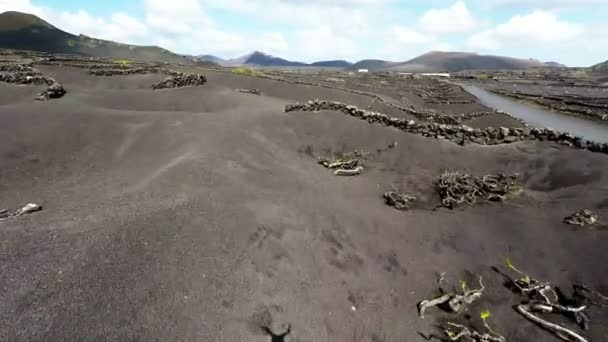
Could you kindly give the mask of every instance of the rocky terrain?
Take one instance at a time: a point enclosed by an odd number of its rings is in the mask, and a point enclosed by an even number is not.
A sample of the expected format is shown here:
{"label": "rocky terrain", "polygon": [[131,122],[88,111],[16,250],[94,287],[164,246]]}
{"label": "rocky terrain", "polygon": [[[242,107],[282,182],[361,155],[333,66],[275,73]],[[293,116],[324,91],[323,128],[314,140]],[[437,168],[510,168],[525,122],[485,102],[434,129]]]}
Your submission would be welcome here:
{"label": "rocky terrain", "polygon": [[[110,340],[185,341],[416,341],[487,335],[499,341],[560,341],[555,332],[541,328],[529,315],[548,320],[589,341],[602,341],[607,333],[608,315],[602,295],[608,294],[608,225],[608,146],[551,130],[527,126],[519,120],[485,107],[459,86],[438,80],[395,74],[352,74],[336,71],[306,72],[239,69],[0,51],[0,193],[0,341]],[[36,102],[36,96],[49,87],[50,78],[67,91],[62,97]],[[490,85],[493,76],[474,75],[464,81]],[[580,78],[575,84],[592,83]]]}

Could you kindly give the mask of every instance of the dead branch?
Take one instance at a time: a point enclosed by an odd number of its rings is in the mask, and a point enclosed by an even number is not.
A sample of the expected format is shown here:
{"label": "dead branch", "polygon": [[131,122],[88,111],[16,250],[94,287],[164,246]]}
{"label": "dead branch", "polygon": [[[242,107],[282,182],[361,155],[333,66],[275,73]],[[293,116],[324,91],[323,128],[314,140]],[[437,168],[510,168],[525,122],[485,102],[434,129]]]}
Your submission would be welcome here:
{"label": "dead branch", "polygon": [[259,89],[236,89],[234,90],[243,93],[247,93],[257,95],[261,95],[261,93]]}
{"label": "dead branch", "polygon": [[16,217],[21,216],[35,212],[40,211],[43,209],[41,205],[36,204],[32,203],[30,203],[19,209],[12,211],[11,211],[7,209],[0,210],[0,220],[12,217]]}
{"label": "dead branch", "polygon": [[[459,324],[448,322],[449,327],[444,329],[445,333],[451,341],[459,341],[463,339],[474,342],[506,342],[506,337],[497,334],[490,329],[491,333],[481,333],[475,330],[471,329]],[[487,324],[484,320],[484,325],[489,328]],[[454,331],[450,328],[457,329]]]}
{"label": "dead branch", "polygon": [[336,169],[338,170],[334,171],[334,175],[339,176],[354,176],[362,174],[363,168],[362,166],[357,166],[356,168],[352,169]]}
{"label": "dead branch", "polygon": [[585,306],[578,308],[567,308],[550,304],[535,302],[533,303],[519,305],[515,308],[521,315],[545,329],[552,332],[557,336],[565,341],[588,342],[588,340],[577,333],[571,330],[545,320],[533,314],[532,312],[546,313],[555,312],[561,313],[566,312],[581,312],[587,308]]}
{"label": "dead branch", "polygon": [[452,312],[459,312],[465,304],[472,304],[476,300],[481,297],[485,288],[483,283],[481,275],[479,279],[480,289],[467,290],[463,285],[463,294],[453,293],[448,293],[430,300],[423,300],[418,305],[419,317],[424,319],[424,314],[427,309],[431,307],[435,307],[446,303]]}
{"label": "dead branch", "polygon": [[588,306],[584,305],[576,306],[564,305],[560,302],[560,298],[551,284],[545,282],[541,282],[525,274],[513,266],[509,260],[507,260],[507,267],[523,277],[513,281],[513,284],[525,295],[531,300],[529,303],[518,305],[515,310],[532,322],[553,333],[560,338],[566,341],[587,342],[589,341],[572,330],[560,325],[544,320],[533,313],[555,313],[569,316],[584,329],[588,329],[589,318],[585,312]]}
{"label": "dead branch", "polygon": [[354,151],[354,152],[343,154],[338,154],[332,158],[318,157],[318,163],[329,169],[335,169],[334,175],[339,176],[354,176],[359,175],[363,172],[363,168],[361,164],[363,160],[367,153],[360,151]]}
{"label": "dead branch", "polygon": [[[574,291],[579,294],[583,297],[591,304],[599,306],[604,308],[608,308],[608,297],[597,291],[583,284],[578,283],[573,285]],[[584,293],[588,293],[600,299],[600,301],[607,302],[605,303],[595,301],[590,298]]]}

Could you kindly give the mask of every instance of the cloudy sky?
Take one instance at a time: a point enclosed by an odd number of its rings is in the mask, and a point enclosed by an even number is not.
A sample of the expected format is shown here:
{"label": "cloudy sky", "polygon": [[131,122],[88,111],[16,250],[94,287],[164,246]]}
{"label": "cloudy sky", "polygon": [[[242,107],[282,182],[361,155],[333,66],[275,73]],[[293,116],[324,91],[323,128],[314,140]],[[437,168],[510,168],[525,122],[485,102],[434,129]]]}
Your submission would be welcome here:
{"label": "cloudy sky", "polygon": [[375,58],[403,61],[432,50],[453,51],[466,51],[561,62],[571,66],[588,66],[608,59],[608,0],[102,0],[0,0],[0,11],[13,10],[34,13],[65,31],[134,44],[159,45],[178,53],[197,54],[212,54],[222,57],[234,57],[256,50],[290,59],[309,62],[314,60],[343,59],[354,61],[366,58]]}

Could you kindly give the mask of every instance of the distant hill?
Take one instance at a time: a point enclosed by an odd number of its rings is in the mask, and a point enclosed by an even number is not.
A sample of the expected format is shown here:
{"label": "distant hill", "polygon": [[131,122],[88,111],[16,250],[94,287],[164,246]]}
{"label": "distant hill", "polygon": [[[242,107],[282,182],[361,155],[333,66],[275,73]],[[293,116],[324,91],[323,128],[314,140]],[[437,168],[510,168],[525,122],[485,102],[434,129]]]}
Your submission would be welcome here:
{"label": "distant hill", "polygon": [[307,66],[307,63],[296,62],[290,61],[261,52],[255,50],[255,52],[233,59],[228,60],[223,64],[226,66],[241,66],[250,65],[257,66],[280,67],[298,67]]}
{"label": "distant hill", "polygon": [[315,62],[310,64],[310,66],[317,67],[326,67],[343,68],[347,68],[353,65],[349,62],[344,60],[332,60],[330,61],[321,61]]}
{"label": "distant hill", "polygon": [[547,67],[543,62],[530,59],[521,59],[499,56],[481,55],[473,53],[457,52],[438,52],[436,51],[425,54],[403,63],[398,63],[390,68],[390,70],[398,71],[417,72],[454,72],[470,70],[518,70],[539,67]]}
{"label": "distant hill", "polygon": [[354,64],[349,68],[354,70],[363,69],[367,69],[370,71],[380,71],[389,69],[398,63],[383,60],[373,59],[365,59],[367,60],[362,60]]}
{"label": "distant hill", "polygon": [[215,63],[220,65],[225,63],[227,61],[226,60],[216,56],[212,55],[201,55],[197,56],[190,56],[191,59],[198,62],[210,62]]}
{"label": "distant hill", "polygon": [[604,71],[608,72],[608,61],[605,61],[605,62],[597,64],[591,67],[591,70],[596,71]]}
{"label": "distant hill", "polygon": [[19,12],[9,11],[0,14],[0,48],[47,52],[52,53],[73,54],[97,57],[105,57],[178,63],[184,63],[189,61],[186,57],[178,55],[159,47],[153,46],[138,46],[118,43],[110,41],[97,39],[83,35],[74,35],[61,30],[36,16]]}
{"label": "distant hill", "polygon": [[547,67],[558,68],[567,68],[567,65],[562,64],[557,62],[546,62],[544,63]]}
{"label": "distant hill", "polygon": [[[226,60],[219,59],[214,61],[217,63],[228,67],[247,66],[280,67],[321,67],[344,68],[351,67],[352,63],[342,60],[319,61],[310,64],[306,63],[287,60],[258,51],[255,51],[251,53],[237,58]],[[198,58],[206,57],[209,61],[216,56],[207,55],[205,56],[199,56]]]}

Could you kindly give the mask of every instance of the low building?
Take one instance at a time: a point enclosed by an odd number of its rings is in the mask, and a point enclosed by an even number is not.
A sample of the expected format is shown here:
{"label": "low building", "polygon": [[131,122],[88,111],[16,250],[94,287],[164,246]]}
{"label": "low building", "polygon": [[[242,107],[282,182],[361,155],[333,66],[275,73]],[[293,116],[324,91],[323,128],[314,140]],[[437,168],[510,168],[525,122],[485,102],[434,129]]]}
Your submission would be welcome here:
{"label": "low building", "polygon": [[419,75],[426,77],[440,77],[449,78],[451,77],[449,73],[422,73]]}
{"label": "low building", "polygon": [[358,69],[358,72],[361,73],[367,73],[370,71],[367,69]]}

